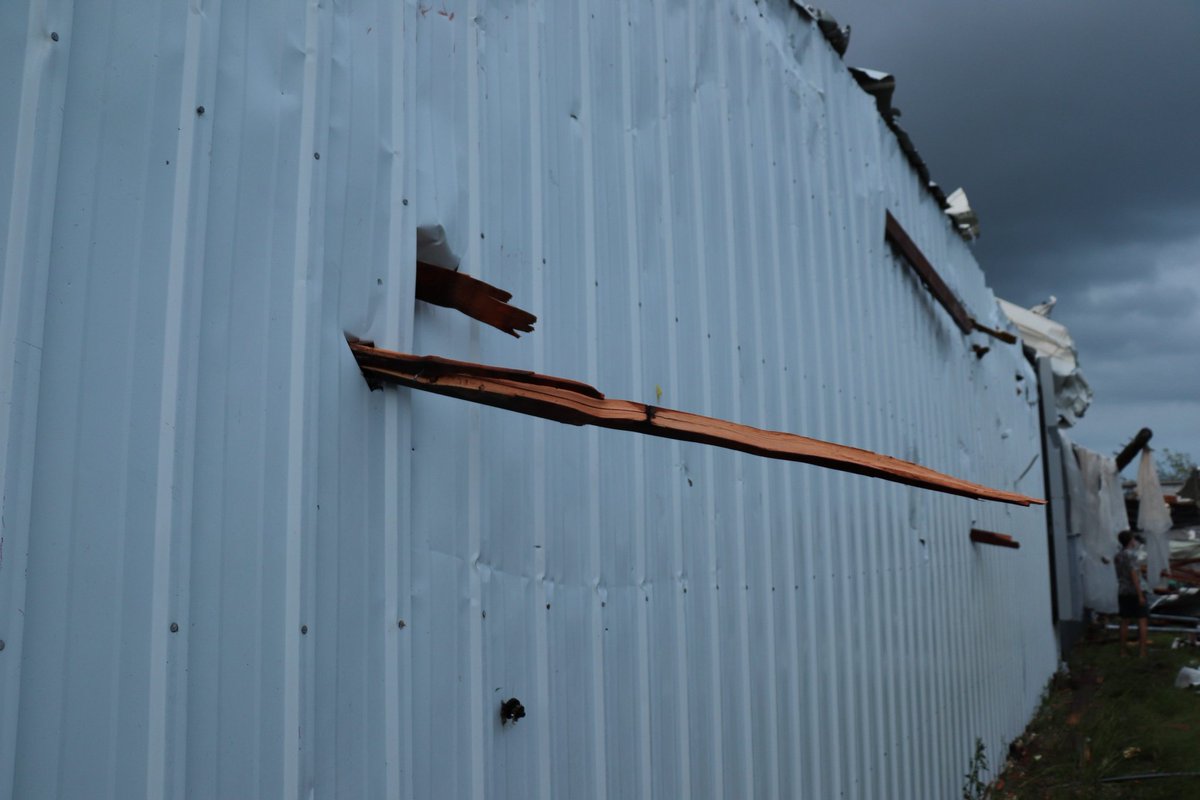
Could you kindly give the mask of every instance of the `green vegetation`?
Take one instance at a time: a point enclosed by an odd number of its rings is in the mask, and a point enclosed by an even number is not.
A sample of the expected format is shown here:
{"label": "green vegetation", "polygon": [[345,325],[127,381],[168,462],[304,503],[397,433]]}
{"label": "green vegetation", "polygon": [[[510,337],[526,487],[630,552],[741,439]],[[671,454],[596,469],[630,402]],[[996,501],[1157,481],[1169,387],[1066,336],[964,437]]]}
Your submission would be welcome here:
{"label": "green vegetation", "polygon": [[1169,481],[1174,480],[1184,481],[1197,467],[1196,461],[1188,454],[1163,447],[1156,459],[1156,464],[1160,479]]}
{"label": "green vegetation", "polygon": [[989,770],[985,745],[981,738],[977,737],[975,743],[975,752],[968,772],[964,777],[964,784],[962,792],[963,800],[983,800],[987,797],[988,785],[983,778]]}
{"label": "green vegetation", "polygon": [[1024,734],[1011,744],[1002,776],[992,785],[989,798],[1088,798],[1165,798],[1200,797],[1200,776],[1103,782],[1107,779],[1150,773],[1200,772],[1200,689],[1176,689],[1173,684],[1181,666],[1200,667],[1200,649],[1192,647],[1170,650],[1171,634],[1152,635],[1149,659],[1139,661],[1133,651],[1122,655],[1112,632],[1103,640],[1079,642],[1070,656],[1070,673],[1056,675],[1047,690],[1044,703]]}

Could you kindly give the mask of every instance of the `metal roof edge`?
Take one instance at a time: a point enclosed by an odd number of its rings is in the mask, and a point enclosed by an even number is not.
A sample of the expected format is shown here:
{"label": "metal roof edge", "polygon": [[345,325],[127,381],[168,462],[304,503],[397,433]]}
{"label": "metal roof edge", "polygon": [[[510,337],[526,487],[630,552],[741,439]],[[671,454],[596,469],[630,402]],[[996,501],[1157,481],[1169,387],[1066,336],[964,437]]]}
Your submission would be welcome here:
{"label": "metal roof edge", "polygon": [[[895,87],[895,77],[887,73],[847,65],[847,69],[863,91],[874,97],[879,115],[896,138],[906,159],[915,171],[920,182],[937,203],[939,208],[946,212],[950,205],[946,194],[936,181],[932,180],[929,168],[907,132],[897,121],[899,110],[892,107],[891,100]],[[805,19],[815,24],[831,47],[843,61],[850,40],[851,26],[843,26],[828,12],[798,0],[791,0],[792,7]],[[947,224],[967,242],[978,236],[978,221],[970,235],[952,219],[947,216]]]}

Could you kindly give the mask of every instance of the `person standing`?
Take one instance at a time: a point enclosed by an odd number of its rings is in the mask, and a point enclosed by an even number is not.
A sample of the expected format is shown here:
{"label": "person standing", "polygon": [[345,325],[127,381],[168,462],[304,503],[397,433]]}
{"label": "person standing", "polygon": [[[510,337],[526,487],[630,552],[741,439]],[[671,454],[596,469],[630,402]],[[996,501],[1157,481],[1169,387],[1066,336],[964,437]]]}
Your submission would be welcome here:
{"label": "person standing", "polygon": [[1147,654],[1148,638],[1148,605],[1138,573],[1137,544],[1133,533],[1127,529],[1119,533],[1118,538],[1121,548],[1114,560],[1118,586],[1118,602],[1120,621],[1120,641],[1123,653],[1127,644],[1128,627],[1130,620],[1137,620],[1140,658],[1145,658]]}

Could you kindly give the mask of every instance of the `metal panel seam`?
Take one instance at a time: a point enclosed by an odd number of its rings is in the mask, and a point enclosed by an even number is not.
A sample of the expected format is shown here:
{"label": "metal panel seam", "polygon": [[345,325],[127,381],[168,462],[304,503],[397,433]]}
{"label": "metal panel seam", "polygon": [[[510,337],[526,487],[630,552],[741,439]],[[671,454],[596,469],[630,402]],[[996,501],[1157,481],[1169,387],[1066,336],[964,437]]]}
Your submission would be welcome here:
{"label": "metal panel seam", "polygon": [[303,88],[297,162],[298,168],[290,327],[289,398],[287,440],[288,463],[287,467],[283,639],[283,728],[281,732],[283,796],[295,798],[299,794],[300,705],[300,611],[302,531],[305,518],[305,427],[309,330],[308,315],[309,291],[312,270],[310,223],[312,219],[315,163],[311,157],[315,135],[321,13],[319,0],[308,0],[305,17]]}
{"label": "metal panel seam", "polygon": [[[678,312],[675,281],[675,229],[672,223],[676,200],[671,187],[667,121],[669,117],[668,86],[666,63],[666,25],[664,0],[656,0],[654,7],[655,24],[659,182],[661,187],[661,214],[664,245],[664,277],[667,308],[667,333],[668,373],[673,387],[678,387],[680,380],[678,332],[670,322]],[[680,784],[682,796],[690,796],[692,789],[692,762],[690,749],[691,713],[687,679],[688,632],[686,610],[681,602],[675,602],[675,670],[680,697],[677,735],[680,743]],[[670,481],[672,553],[673,560],[672,579],[662,589],[667,596],[673,591],[672,583],[686,580],[686,566],[681,519],[682,511],[681,489],[678,481]],[[681,448],[678,442],[671,442],[669,451],[672,464],[681,462]],[[703,291],[705,283],[705,267],[702,251],[697,263],[699,285]],[[720,747],[711,762],[719,775],[715,785],[720,786]],[[718,703],[714,708],[715,726],[719,742],[721,711]],[[702,357],[702,380],[707,387],[708,360]],[[706,528],[710,549],[713,535],[711,522]],[[707,470],[711,476],[711,460],[707,460]],[[713,690],[719,690],[719,683],[714,682]],[[704,315],[706,306],[702,304],[700,313]],[[711,497],[707,508],[711,513]],[[688,17],[694,23],[694,13]],[[693,141],[697,135],[693,127]],[[698,192],[694,198],[699,203]]]}
{"label": "metal panel seam", "polygon": [[162,385],[159,413],[151,609],[148,722],[146,792],[164,792],[166,749],[167,617],[170,609],[169,586],[174,519],[175,471],[177,456],[180,367],[182,352],[183,297],[190,219],[192,173],[195,167],[196,99],[199,81],[200,45],[203,15],[197,0],[188,7],[179,109],[179,132],[175,154],[176,164],[170,243],[162,366]]}
{"label": "metal panel seam", "polygon": [[[536,719],[538,748],[537,777],[538,797],[547,800],[551,797],[550,740],[549,660],[546,616],[536,611],[545,598],[547,524],[546,425],[536,425],[533,432],[532,453],[534,578],[538,600],[534,606],[534,634],[536,698],[538,714]],[[532,305],[539,313],[545,302],[544,232],[543,228],[544,202],[543,187],[541,73],[541,0],[528,0],[528,18],[530,47],[529,68],[530,115],[529,130],[531,199],[530,203],[531,269],[533,277],[531,291]],[[533,346],[533,363],[536,371],[544,373],[546,361],[546,341],[544,336],[535,336]]]}
{"label": "metal panel seam", "polygon": [[[626,288],[629,293],[627,300],[631,312],[630,359],[631,386],[633,397],[642,398],[644,394],[641,315],[638,311],[640,292],[639,276],[641,265],[637,250],[638,234],[638,208],[636,200],[632,111],[632,87],[629,34],[629,0],[622,0],[619,6],[620,56],[620,72],[622,92],[623,153],[626,249],[628,283]],[[649,611],[645,602],[637,603],[636,636],[639,650],[637,667],[636,692],[638,699],[638,722],[639,784],[643,798],[652,797],[651,770],[654,758],[651,733],[651,715]],[[634,582],[643,597],[646,592],[647,533],[646,529],[645,440],[638,436],[635,446],[633,465],[634,503]]]}

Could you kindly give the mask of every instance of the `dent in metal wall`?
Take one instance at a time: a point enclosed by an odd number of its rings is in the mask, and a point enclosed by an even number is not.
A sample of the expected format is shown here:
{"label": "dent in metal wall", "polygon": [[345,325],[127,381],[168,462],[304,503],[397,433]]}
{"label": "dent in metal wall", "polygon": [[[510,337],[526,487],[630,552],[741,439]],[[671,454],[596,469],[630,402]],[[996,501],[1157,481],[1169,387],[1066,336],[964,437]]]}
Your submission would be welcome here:
{"label": "dent in metal wall", "polygon": [[[1043,511],[996,506],[704,447],[551,424],[443,398],[367,391],[342,338],[347,331],[391,347],[573,376],[623,396],[874,449],[989,485],[1039,495],[1039,432],[1032,374],[1014,348],[996,347],[982,359],[883,242],[884,210],[892,211],[972,312],[997,327],[993,298],[969,251],[916,179],[891,134],[818,31],[782,1],[319,3],[74,4],[49,0],[0,9],[0,97],[0,224],[5,244],[0,320],[4,510],[0,580],[0,768],[2,796],[941,796],[955,792],[977,735],[995,752],[1022,729],[1055,662]],[[439,222],[467,271],[508,289],[540,318],[537,333],[512,341],[445,309],[412,305],[415,228]],[[1020,551],[986,552],[966,539],[971,526],[1017,535]],[[518,697],[528,717],[502,726],[500,702]]]}

